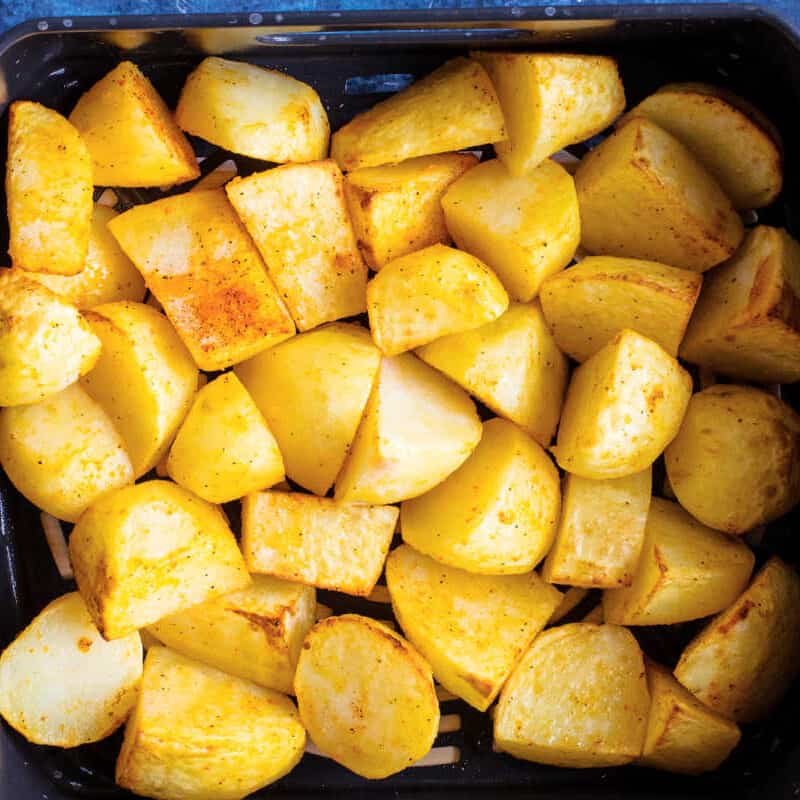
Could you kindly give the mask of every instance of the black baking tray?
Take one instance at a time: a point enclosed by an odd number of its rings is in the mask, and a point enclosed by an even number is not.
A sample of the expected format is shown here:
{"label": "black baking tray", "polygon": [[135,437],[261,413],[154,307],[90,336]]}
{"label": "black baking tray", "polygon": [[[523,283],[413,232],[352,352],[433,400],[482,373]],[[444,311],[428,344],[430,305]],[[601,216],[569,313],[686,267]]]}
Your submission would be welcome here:
{"label": "black baking tray", "polygon": [[[122,50],[102,35],[108,20],[70,20],[70,30],[55,24],[28,25],[7,34],[0,44],[0,100],[3,111],[0,149],[4,149],[7,102],[26,97],[68,113],[81,93],[123,58],[137,62],[169,103],[174,104],[186,73],[209,51],[288,71],[318,89],[335,129],[411,77],[423,75],[447,59],[476,47],[555,48],[610,54],[618,59],[630,104],[664,83],[683,80],[709,81],[734,90],[760,107],[777,124],[786,145],[785,190],[775,206],[759,212],[759,220],[800,234],[800,43],[788,29],[742,6],[692,6],[691,16],[671,17],[663,9],[633,13],[594,12],[591,21],[576,14],[566,21],[528,20],[520,9],[429,13],[422,15],[344,13],[337,16],[289,15],[271,25],[229,25],[230,19],[210,17],[146,18],[150,36],[133,50]],[[495,798],[501,794],[514,798],[788,798],[800,796],[800,687],[795,687],[773,717],[764,724],[746,727],[741,744],[719,772],[691,779],[634,767],[584,770],[558,769],[519,761],[492,751],[491,720],[457,700],[443,703],[443,713],[462,715],[461,731],[440,735],[435,745],[459,747],[458,763],[410,770],[382,781],[368,782],[325,759],[309,754],[290,775],[257,795],[302,798],[323,795],[333,797]],[[0,800],[61,800],[70,797],[103,798],[131,797],[113,784],[114,763],[121,737],[68,751],[30,745],[4,724],[0,728]],[[0,648],[50,600],[75,586],[59,577],[41,531],[37,510],[19,496],[0,472]],[[800,559],[800,542],[794,534],[800,515],[795,513],[770,526],[757,550],[759,561],[776,552],[797,566]],[[668,630],[656,628],[637,631],[645,650],[662,661],[673,662],[696,624]],[[337,612],[349,610],[386,618],[387,607],[323,591],[320,598]],[[197,140],[198,153],[207,157],[206,170],[228,156]],[[119,192],[123,204],[154,199],[159,192]],[[800,392],[784,386],[784,398],[800,409]],[[239,159],[240,171],[249,172],[265,166],[250,159]],[[0,245],[6,250],[5,214],[0,214]],[[116,29],[137,26],[137,20],[116,20]]]}

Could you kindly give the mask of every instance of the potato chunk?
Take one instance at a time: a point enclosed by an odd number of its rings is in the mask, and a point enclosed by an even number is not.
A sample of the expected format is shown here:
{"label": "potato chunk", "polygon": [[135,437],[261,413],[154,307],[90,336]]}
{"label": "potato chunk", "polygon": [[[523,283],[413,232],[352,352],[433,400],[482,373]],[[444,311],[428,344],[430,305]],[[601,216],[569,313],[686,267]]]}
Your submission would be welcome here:
{"label": "potato chunk", "polygon": [[323,323],[366,311],[366,291],[367,271],[358,249],[344,198],[343,177],[335,162],[327,160],[304,164],[291,164],[230,181],[225,188],[229,198],[253,239],[298,328],[307,330]]}
{"label": "potato chunk", "polygon": [[430,750],[438,730],[439,708],[430,667],[412,645],[385,626],[369,618],[349,614],[322,620],[311,630],[301,651],[295,679],[295,690],[301,719],[314,743],[322,752],[362,777],[375,779],[389,776],[413,764]]}
{"label": "potato chunk", "polygon": [[716,711],[741,723],[753,722],[765,718],[774,709],[800,671],[800,627],[796,624],[800,610],[800,580],[794,570],[777,557],[772,557],[755,577],[748,589],[725,611],[716,617],[685,649],[675,670],[675,677],[702,702]]}
{"label": "potato chunk", "polygon": [[589,256],[576,265],[547,279],[541,287],[540,298],[545,317],[559,348],[577,361],[584,362],[624,329],[632,329],[660,344],[669,355],[676,357],[703,283],[703,276],[694,272],[647,261],[603,256]]}
{"label": "potato chunk", "polygon": [[583,141],[607,128],[625,109],[625,94],[615,61],[609,57],[560,53],[536,53],[487,51],[472,54],[487,71],[498,94],[506,123],[509,138],[496,144],[497,156],[515,176],[530,173],[546,158],[566,146]]}
{"label": "potato chunk", "polygon": [[281,163],[314,161],[326,157],[330,131],[326,112],[316,91],[310,86],[282,72],[250,64],[209,56],[187,77],[175,113],[176,122],[184,131],[200,137],[229,151],[262,160]]}
{"label": "potato chunk", "polygon": [[69,748],[100,740],[110,735],[124,722],[135,702],[142,669],[142,644],[137,631],[113,642],[104,641],[95,627],[80,595],[73,591],[50,603],[0,655],[0,715],[29,741],[39,744]]}
{"label": "potato chunk", "polygon": [[77,583],[98,628],[107,640],[119,638],[175,612],[247,585],[250,580],[235,539],[219,509],[178,486],[165,481],[153,480],[105,494],[82,515],[70,536],[69,549]]}
{"label": "potato chunk", "polygon": [[297,764],[303,755],[306,737],[295,707],[290,698],[186,658],[166,648],[153,646],[147,654],[139,699],[126,727],[124,741],[116,764],[116,783],[134,793],[159,800],[238,800],[284,776]]}
{"label": "potato chunk", "polygon": [[711,387],[693,396],[678,434],[665,453],[667,475],[678,501],[695,517],[706,525],[731,534],[741,534],[785,514],[800,501],[800,416],[789,406],[769,393],[750,387],[720,384]]}
{"label": "potato chunk", "polygon": [[652,464],[677,433],[691,395],[692,382],[688,373],[659,345],[634,331],[626,328],[574,372],[568,389],[554,453],[559,464],[565,470],[586,478],[601,479],[624,477],[642,471]]}
{"label": "potato chunk", "polygon": [[398,519],[398,508],[391,506],[366,506],[339,502],[306,494],[272,491],[250,494],[242,500],[242,550],[250,572],[268,574],[318,587],[361,596],[369,595],[381,574]]}
{"label": "potato chunk", "polygon": [[591,253],[651,260],[701,273],[730,257],[743,239],[744,231],[741,219],[715,180],[678,140],[645,118],[634,118],[583,158],[575,176],[581,218],[582,246]]}
{"label": "potato chunk", "polygon": [[653,497],[649,510],[641,555],[631,586],[619,589],[607,590],[603,596],[604,619],[608,622],[627,625],[669,625],[709,616],[722,610],[735,600],[748,584],[756,557],[747,545],[700,524],[675,502]]}
{"label": "potato chunk", "polygon": [[405,545],[391,552],[386,567],[386,577],[394,611],[404,633],[430,663],[436,680],[451,692],[483,712],[494,700],[519,659],[545,625],[561,599],[561,594],[533,572],[522,575],[480,576],[441,564]]}
{"label": "potato chunk", "polygon": [[464,58],[455,58],[416,82],[412,86],[365,111],[334,133],[331,142],[331,157],[346,171],[398,162],[415,157],[464,149],[503,140],[506,135],[501,108],[491,81],[480,63]]}
{"label": "potato chunk", "polygon": [[445,336],[416,350],[416,354],[424,361],[444,373],[499,415],[517,424],[544,446],[550,444],[560,417],[569,371],[567,360],[558,348],[547,327],[538,303],[526,304],[511,304],[505,313],[492,322],[471,330]]}
{"label": "potato chunk", "polygon": [[95,185],[133,187],[162,186],[184,182],[199,177],[200,173],[194,153],[189,143],[174,121],[171,113],[150,82],[133,62],[123,61],[80,97],[68,120],[77,128],[91,155]]}
{"label": "potato chunk", "polygon": [[561,498],[558,472],[549,457],[539,444],[510,422],[494,418],[483,425],[483,435],[473,454],[445,481],[420,497],[404,502],[401,507],[401,530],[404,541],[416,549],[444,563],[472,572],[493,575],[525,573],[533,569],[550,549],[555,536]]}
{"label": "potato chunk", "polygon": [[519,758],[564,767],[602,767],[628,763],[640,755],[645,737],[649,707],[649,699],[642,653],[631,632],[619,626],[573,623],[545,631],[533,643],[502,690],[494,719],[494,748]]}
{"label": "potato chunk", "polygon": [[569,264],[580,241],[580,220],[578,202],[573,178],[562,166],[548,159],[527,175],[518,178],[511,175],[501,161],[494,159],[483,163],[463,175],[451,185],[442,200],[447,227],[459,247],[482,260],[495,271],[513,299],[528,302],[536,296],[543,280]]}

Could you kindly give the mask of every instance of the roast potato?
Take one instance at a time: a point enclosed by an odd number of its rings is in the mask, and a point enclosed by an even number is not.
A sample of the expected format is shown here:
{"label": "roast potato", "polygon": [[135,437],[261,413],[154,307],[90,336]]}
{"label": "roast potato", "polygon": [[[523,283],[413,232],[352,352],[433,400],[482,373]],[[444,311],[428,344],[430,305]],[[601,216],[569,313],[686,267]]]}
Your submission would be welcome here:
{"label": "roast potato", "polygon": [[563,593],[561,601],[549,618],[548,625],[555,625],[573,611],[587,596],[590,590],[580,587],[570,587]]}

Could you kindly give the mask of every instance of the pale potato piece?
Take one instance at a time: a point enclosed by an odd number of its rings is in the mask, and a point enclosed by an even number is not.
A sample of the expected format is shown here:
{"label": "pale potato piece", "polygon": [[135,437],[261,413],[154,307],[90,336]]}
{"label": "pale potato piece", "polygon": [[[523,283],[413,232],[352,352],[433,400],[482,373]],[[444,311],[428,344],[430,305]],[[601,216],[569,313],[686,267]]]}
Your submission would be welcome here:
{"label": "pale potato piece", "polygon": [[367,307],[373,339],[386,356],[396,355],[447,335],[473,329],[496,319],[507,309],[509,300],[501,283],[489,268],[479,260],[466,253],[441,244],[436,244],[389,262],[367,285]]}
{"label": "pale potato piece", "polygon": [[501,108],[492,84],[484,69],[475,61],[460,57],[451,60],[405,89],[360,114],[332,135],[331,156],[344,171],[398,162],[415,157],[465,149],[503,140],[506,134]]}
{"label": "pale potato piece", "polygon": [[675,670],[675,677],[702,702],[716,711],[741,723],[751,722],[765,718],[774,709],[800,671],[800,627],[796,624],[800,613],[800,580],[794,570],[777,557],[772,557],[758,573],[749,587],[730,608],[715,618],[685,649]]}
{"label": "pale potato piece", "polygon": [[308,330],[326,322],[357,314],[366,310],[366,292],[367,270],[357,246],[344,197],[342,173],[333,161],[327,160],[304,164],[289,164],[242,178],[234,178],[225,187],[228,197],[256,245],[299,330]]}
{"label": "pale potato piece", "polygon": [[640,755],[644,741],[650,702],[641,650],[630,632],[618,626],[573,623],[545,631],[535,640],[503,688],[494,718],[494,744],[496,749],[522,759],[566,767],[601,767],[629,763]]}
{"label": "pale potato piece", "polygon": [[625,107],[625,94],[615,60],[603,56],[562,53],[534,53],[485,51],[472,54],[486,69],[498,94],[506,123],[509,138],[495,144],[497,154],[512,174],[521,175],[532,171],[547,157],[567,146],[588,139],[611,125]]}
{"label": "pale potato piece", "polygon": [[554,453],[559,464],[564,470],[586,478],[603,479],[624,477],[641,471],[650,466],[677,434],[692,392],[692,379],[678,362],[657,344],[632,330],[625,329],[575,371],[568,388]]}
{"label": "pale potato piece", "polygon": [[800,416],[789,406],[771,394],[754,388],[730,384],[713,386],[693,396],[678,434],[665,453],[666,470],[673,490],[679,502],[695,517],[706,525],[731,534],[741,534],[785,514],[800,501]]}
{"label": "pale potato piece", "polygon": [[176,431],[190,407],[197,387],[198,371],[189,353],[166,318],[154,309],[144,304],[122,301],[96,307],[83,315],[103,346],[100,357],[92,370],[84,376],[82,384],[91,397],[103,407],[122,436],[133,465],[135,477],[139,477],[154,467],[164,456]]}
{"label": "pale potato piece", "polygon": [[647,261],[606,256],[588,256],[576,265],[547,279],[540,288],[540,299],[545,317],[559,348],[580,363],[587,360],[625,328],[634,330],[661,345],[671,356],[676,357],[703,283],[703,276],[694,272]]}
{"label": "pale potato piece", "polygon": [[444,373],[496,413],[517,424],[544,446],[550,445],[560,416],[569,373],[568,361],[557,346],[548,328],[538,303],[522,304],[512,303],[506,312],[492,322],[471,330],[445,336],[416,350],[416,354],[424,361]]}
{"label": "pale potato piece", "polygon": [[483,712],[494,700],[519,659],[545,625],[561,599],[561,594],[533,572],[522,575],[480,576],[439,563],[403,544],[389,555],[386,567],[386,579],[395,615],[404,633],[431,665],[435,679],[447,689]]}
{"label": "pale potato piece", "polygon": [[587,597],[589,590],[585,588],[575,587],[570,587],[563,593],[562,598],[558,606],[554,611],[548,621],[548,626],[555,625],[573,611]]}
{"label": "pale potato piece", "polygon": [[475,448],[481,436],[481,425],[474,404],[462,389],[408,352],[391,358],[383,357],[355,439],[336,482],[336,500],[381,504],[396,502],[422,494],[440,483],[461,465]]}
{"label": "pale potato piece", "polygon": [[327,114],[316,91],[310,86],[282,72],[250,64],[213,57],[203,60],[189,75],[182,89],[175,115],[176,122],[184,131],[202,138],[229,151],[262,160],[281,163],[314,161],[326,157],[330,132]]}
{"label": "pale potato piece", "polygon": [[730,538],[699,523],[675,502],[654,497],[650,504],[641,555],[631,584],[625,588],[606,590],[603,595],[604,619],[608,622],[627,625],[669,625],[709,616],[723,610],[734,601],[748,584],[755,561],[754,554],[744,542]]}
{"label": "pale potato piece", "polygon": [[373,343],[368,331],[359,326],[345,323],[332,323],[300,334],[237,365],[234,371],[250,393],[278,442],[289,478],[318,495],[325,495],[338,475],[355,435],[380,364],[380,352]]}
{"label": "pale potato piece", "polygon": [[249,586],[167,616],[147,628],[160,642],[185,656],[257,684],[288,694],[292,694],[294,674],[303,640],[315,621],[316,597],[314,588],[266,576],[256,575]]}
{"label": "pale potato piece", "polygon": [[101,342],[78,312],[75,307],[47,288],[32,280],[20,270],[2,268],[0,272],[0,400],[0,406],[14,406],[36,402],[67,387],[94,366],[100,354]]}
{"label": "pale potato piece", "polygon": [[637,567],[645,536],[645,529],[651,497],[652,471],[649,467],[640,472],[620,478],[603,480],[593,480],[570,474],[565,476],[562,488],[563,501],[559,525],[555,541],[547,556],[541,574],[548,582],[591,588],[612,588],[630,585]]}
{"label": "pale potato piece", "polygon": [[376,271],[392,260],[437,243],[448,244],[450,240],[441,205],[441,198],[452,182],[479,162],[471,153],[445,153],[410,159],[400,163],[354,170],[345,176],[344,188],[351,220],[359,249],[367,265]]}
{"label": "pale potato piece", "polygon": [[200,173],[194,153],[185,136],[175,123],[171,113],[150,82],[133,62],[123,61],[81,96],[69,117],[69,121],[76,127],[87,147],[93,163],[94,185],[134,187],[161,186],[184,182],[199,177]]}
{"label": "pale potato piece", "polygon": [[314,743],[320,751],[362,777],[375,779],[389,776],[413,764],[430,750],[437,733],[440,714],[431,668],[414,647],[387,627],[367,617],[348,614],[324,619],[314,626],[304,642],[295,677],[295,687],[300,717]]}
{"label": "pale potato piece", "polygon": [[125,737],[116,767],[116,784],[140,795],[161,800],[238,800],[284,776],[301,760],[307,737],[290,698],[186,658],[166,648],[153,646],[147,654],[139,699],[125,729]]}
{"label": "pale potato piece", "polygon": [[69,748],[100,740],[110,735],[125,721],[135,702],[142,669],[142,644],[137,631],[113,642],[104,641],[95,627],[80,595],[73,591],[53,601],[9,644],[0,657],[0,715],[29,741],[39,744]]}
{"label": "pale potato piece", "polygon": [[379,578],[396,528],[398,509],[392,506],[368,506],[337,502],[332,499],[297,493],[271,491],[247,495],[243,500],[241,547],[249,570],[354,595],[369,596]]}
{"label": "pale potato piece", "polygon": [[634,118],[584,157],[575,175],[581,220],[581,245],[591,253],[650,260],[702,273],[730,257],[741,242],[744,232],[740,217],[713,177],[677,139],[645,118]]}
{"label": "pale potato piece", "polygon": [[571,261],[580,241],[580,215],[574,179],[562,166],[551,160],[545,160],[528,175],[517,177],[511,175],[501,161],[494,159],[483,163],[467,172],[452,184],[441,201],[448,230],[459,247],[479,258],[495,271],[513,299],[528,302],[536,296],[543,280],[567,266]]}
{"label": "pale potato piece", "polygon": [[119,638],[175,612],[245,586],[250,582],[241,553],[221,511],[182,488],[167,481],[152,480],[104,494],[81,516],[70,537],[69,549],[77,583],[96,625],[107,640]]}
{"label": "pale potato piece", "polygon": [[441,484],[420,497],[404,502],[401,507],[401,530],[404,541],[421,552],[449,565],[472,572],[493,575],[526,573],[533,569],[549,551],[555,536],[561,501],[558,471],[547,454],[538,443],[510,422],[497,418],[483,424],[483,435],[476,449],[463,465]]}

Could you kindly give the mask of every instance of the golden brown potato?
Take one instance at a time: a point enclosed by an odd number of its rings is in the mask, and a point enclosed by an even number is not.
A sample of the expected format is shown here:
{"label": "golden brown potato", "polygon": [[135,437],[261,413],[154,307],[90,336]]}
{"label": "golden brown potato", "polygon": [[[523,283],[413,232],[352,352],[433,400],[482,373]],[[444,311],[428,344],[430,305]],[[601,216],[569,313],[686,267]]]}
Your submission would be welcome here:
{"label": "golden brown potato", "polygon": [[564,470],[586,478],[601,479],[624,477],[642,471],[652,464],[677,433],[691,395],[692,382],[688,373],[659,345],[634,331],[625,329],[574,372],[567,393],[554,453],[559,464]]}
{"label": "golden brown potato", "polygon": [[142,669],[142,644],[137,631],[113,642],[104,641],[95,627],[80,595],[73,591],[53,601],[9,644],[0,657],[0,715],[28,740],[37,744],[71,748],[107,737],[125,721],[135,702]]}
{"label": "golden brown potato", "polygon": [[95,185],[135,187],[160,186],[184,182],[199,177],[200,173],[194,153],[189,143],[174,121],[171,113],[150,82],[133,62],[123,61],[80,97],[68,120],[76,127],[87,147],[93,163],[93,176]]}
{"label": "golden brown potato", "polygon": [[678,434],[664,454],[670,484],[680,504],[705,525],[732,534],[741,534],[785,514],[800,501],[800,417],[790,406],[768,393],[754,388],[730,384],[713,386],[693,396]]}
{"label": "golden brown potato", "polygon": [[800,579],[792,568],[776,557],[772,557],[755,577],[748,589],[724,612],[716,617],[685,649],[675,670],[675,677],[702,702],[716,711],[741,723],[763,719],[774,709],[800,671],[800,627],[796,624],[800,610]]}
{"label": "golden brown potato", "polygon": [[438,730],[439,708],[430,667],[411,645],[387,627],[367,617],[349,614],[322,620],[311,631],[303,644],[295,678],[295,689],[301,719],[315,745],[325,754],[362,777],[375,779],[389,776],[413,764],[430,750]]}
{"label": "golden brown potato", "polygon": [[749,581],[756,557],[747,545],[700,524],[676,503],[656,497],[651,500],[640,558],[631,585],[624,588],[607,590],[603,594],[604,619],[608,622],[627,625],[669,625],[709,616],[723,610],[737,598]]}
{"label": "golden brown potato", "polygon": [[314,161],[326,157],[330,131],[326,112],[316,91],[310,86],[282,72],[263,68],[257,65],[211,57],[203,60],[188,77],[182,89],[175,115],[176,122],[184,131],[202,138],[229,151],[262,160],[281,163]]}
{"label": "golden brown potato", "polygon": [[547,279],[540,288],[540,299],[545,317],[559,348],[577,361],[584,362],[624,329],[632,329],[660,344],[669,355],[676,357],[703,283],[703,276],[697,273],[652,262],[604,256],[588,256],[574,266]]}
{"label": "golden brown potato", "polygon": [[386,356],[396,355],[444,336],[475,328],[498,318],[508,308],[508,296],[499,280],[485,264],[466,253],[440,244],[436,244],[397,259],[386,265],[367,285],[367,307],[373,339]]}
{"label": "golden brown potato", "polygon": [[476,449],[463,465],[441,484],[420,497],[404,502],[401,507],[401,530],[404,541],[421,552],[449,565],[472,572],[493,575],[525,573],[533,569],[550,549],[555,536],[560,507],[559,476],[554,464],[539,444],[510,422],[497,418],[484,423],[482,437]]}
{"label": "golden brown potato", "polygon": [[446,153],[410,159],[401,163],[355,170],[345,176],[344,188],[353,227],[362,256],[369,267],[378,270],[392,260],[437,243],[448,244],[450,239],[445,223],[441,202],[443,194],[454,180],[478,163],[477,158],[470,153]]}
{"label": "golden brown potato", "polygon": [[344,593],[363,596],[369,595],[380,577],[397,522],[398,508],[391,506],[366,506],[339,502],[306,494],[271,491],[252,494],[244,497],[242,507],[242,549],[249,570]]}
{"label": "golden brown potato", "polygon": [[544,161],[528,175],[514,178],[500,160],[495,159],[483,163],[467,172],[452,184],[441,201],[448,229],[459,247],[482,260],[495,271],[513,299],[527,302],[535,297],[543,280],[564,268],[571,260],[580,241],[580,222],[578,202],[573,179],[562,166],[550,160]]}
{"label": "golden brown potato", "polygon": [[570,587],[563,593],[561,601],[552,614],[548,621],[548,626],[555,625],[563,619],[582,603],[589,593],[589,589],[578,587]]}
{"label": "golden brown potato", "polygon": [[625,109],[625,96],[615,60],[603,56],[562,53],[534,53],[486,51],[472,54],[486,69],[498,94],[507,127],[508,139],[496,144],[497,156],[515,176],[530,173],[546,158],[566,146],[583,141],[607,128]]}
{"label": "golden brown potato", "polygon": [[492,84],[484,69],[477,62],[464,58],[456,58],[449,61],[405,90],[382,101],[356,117],[332,135],[331,156],[344,171],[398,162],[415,157],[464,149],[503,140],[506,135],[501,108]]}
{"label": "golden brown potato", "polygon": [[538,303],[511,304],[505,313],[492,322],[471,330],[445,336],[416,350],[416,354],[424,361],[444,373],[499,415],[508,418],[545,446],[550,444],[560,417],[569,369],[567,360],[558,348],[547,326]]}
{"label": "golden brown potato", "polygon": [[715,180],[678,140],[645,118],[634,118],[583,158],[575,176],[581,219],[581,245],[591,253],[650,260],[700,272],[707,270],[731,256],[742,240],[744,231],[741,219]]}
{"label": "golden brown potato", "polygon": [[70,536],[69,549],[77,583],[96,625],[107,640],[119,638],[175,612],[245,586],[251,581],[235,539],[219,509],[174,484],[159,480],[152,480],[104,494],[82,515]]}
{"label": "golden brown potato", "polygon": [[625,764],[639,756],[644,742],[649,708],[649,699],[642,653],[631,632],[618,626],[573,623],[545,631],[533,643],[502,690],[494,718],[494,744],[496,749],[526,760],[566,767],[595,767]]}
{"label": "golden brown potato", "polygon": [[159,800],[238,800],[286,775],[303,756],[306,737],[294,704],[285,696],[188,659],[164,647],[152,647],[147,654],[139,699],[126,727],[124,741],[116,764],[116,783],[134,793]]}
{"label": "golden brown potato", "polygon": [[344,196],[342,173],[332,160],[303,164],[290,164],[230,181],[225,188],[230,200],[254,241],[299,330],[307,330],[323,323],[366,311],[366,293],[367,269],[361,258],[350,221]]}

